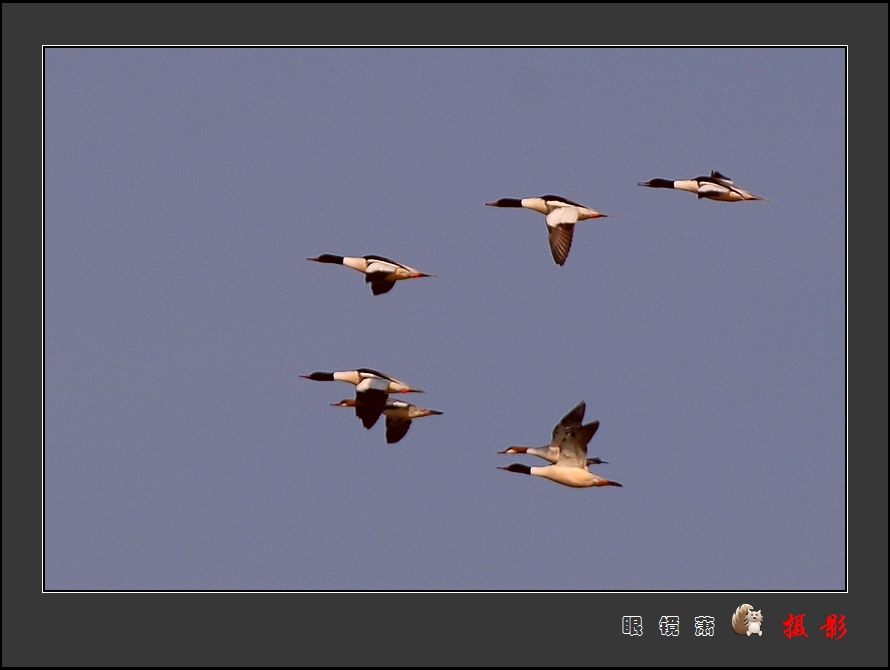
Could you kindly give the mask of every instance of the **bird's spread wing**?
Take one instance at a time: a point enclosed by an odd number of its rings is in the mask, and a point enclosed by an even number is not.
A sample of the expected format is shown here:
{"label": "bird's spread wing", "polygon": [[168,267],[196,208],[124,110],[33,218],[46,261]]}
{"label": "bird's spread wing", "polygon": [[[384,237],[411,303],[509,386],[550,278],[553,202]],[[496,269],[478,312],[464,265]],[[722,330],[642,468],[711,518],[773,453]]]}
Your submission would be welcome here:
{"label": "bird's spread wing", "polygon": [[[382,256],[376,255],[366,255],[362,258],[370,262],[376,261],[388,264],[394,266],[400,266],[401,264],[391,259]],[[370,266],[374,263],[369,263]]]}
{"label": "bird's spread wing", "polygon": [[379,257],[371,262],[365,270],[365,281],[371,284],[372,295],[378,295],[383,294],[391,290],[395,283],[392,277],[399,264]]}
{"label": "bird's spread wing", "polygon": [[699,184],[698,195],[699,198],[706,197],[713,195],[725,194],[734,189],[719,183],[704,181]]}
{"label": "bird's spread wing", "polygon": [[388,396],[385,392],[377,389],[371,389],[358,391],[361,384],[357,388],[355,411],[357,417],[361,420],[364,427],[368,429],[374,426],[385,408],[386,401]]}
{"label": "bird's spread wing", "polygon": [[540,196],[540,199],[544,201],[549,207],[560,206],[565,206],[584,207],[581,204],[573,201],[561,196],[551,194]]}
{"label": "bird's spread wing", "polygon": [[411,420],[387,417],[386,422],[386,442],[392,444],[397,442],[402,439],[408,431],[411,425]]}
{"label": "bird's spread wing", "polygon": [[394,281],[377,280],[372,279],[366,275],[366,281],[370,282],[372,294],[377,295],[383,294],[389,292],[394,287],[395,283]]}
{"label": "bird's spread wing", "polygon": [[549,246],[553,259],[557,264],[561,266],[565,263],[571,247],[574,229],[574,224],[565,224],[551,225],[547,224]]}
{"label": "bird's spread wing", "polygon": [[560,452],[556,465],[564,467],[587,467],[587,445],[599,426],[599,422],[595,421],[585,425],[566,428],[566,437],[560,445]]}
{"label": "bird's spread wing", "polygon": [[370,261],[365,270],[366,274],[382,274],[387,275],[393,272],[397,268],[402,266],[394,261],[380,259]]}
{"label": "bird's spread wing", "polygon": [[404,382],[384,373],[368,368],[358,368],[357,372],[361,373],[363,378],[357,387],[357,390],[363,390],[369,388],[374,388],[384,390],[388,387],[390,382],[404,386],[410,386]]}
{"label": "bird's spread wing", "polygon": [[742,189],[736,186],[732,180],[718,172],[712,170],[710,178],[714,184],[724,187],[728,191],[733,191],[744,197],[746,196],[746,192]]}
{"label": "bird's spread wing", "polygon": [[557,446],[562,442],[566,435],[567,428],[575,426],[581,426],[586,408],[586,403],[582,401],[559,421],[559,422],[554,428],[552,434],[552,440],[551,444]]}

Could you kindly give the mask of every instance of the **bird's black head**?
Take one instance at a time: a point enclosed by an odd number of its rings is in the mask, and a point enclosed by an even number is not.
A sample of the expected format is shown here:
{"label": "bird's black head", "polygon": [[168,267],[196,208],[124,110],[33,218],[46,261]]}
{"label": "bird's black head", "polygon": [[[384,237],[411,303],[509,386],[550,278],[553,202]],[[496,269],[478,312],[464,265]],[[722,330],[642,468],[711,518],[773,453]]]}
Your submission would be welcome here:
{"label": "bird's black head", "polygon": [[645,182],[638,182],[638,185],[656,188],[673,188],[674,184],[672,180],[663,179],[659,178],[655,178]]}
{"label": "bird's black head", "polygon": [[311,380],[320,381],[333,381],[334,377],[333,373],[327,372],[313,372],[307,375],[300,375],[300,377],[306,378]]}
{"label": "bird's black head", "polygon": [[326,263],[341,264],[344,257],[330,254],[322,254],[321,256],[308,258],[306,259],[318,262]]}
{"label": "bird's black head", "polygon": [[530,466],[522,464],[515,463],[508,466],[498,466],[498,469],[508,470],[507,471],[520,473],[527,474],[531,475],[531,470]]}
{"label": "bird's black head", "polygon": [[484,203],[489,206],[502,207],[522,207],[522,203],[520,199],[510,198],[502,198],[495,201]]}

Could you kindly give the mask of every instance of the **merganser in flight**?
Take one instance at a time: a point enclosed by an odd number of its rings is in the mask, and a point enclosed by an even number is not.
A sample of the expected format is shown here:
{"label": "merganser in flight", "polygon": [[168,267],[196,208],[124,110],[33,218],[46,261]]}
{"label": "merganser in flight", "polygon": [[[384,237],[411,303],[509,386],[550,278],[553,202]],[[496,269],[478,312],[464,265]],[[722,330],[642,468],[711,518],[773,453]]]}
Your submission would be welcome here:
{"label": "merganser in flight", "polygon": [[[399,442],[409,430],[413,419],[427,416],[444,414],[441,411],[423,408],[405,401],[387,398],[383,413],[386,418],[386,443],[391,444]],[[352,399],[344,399],[336,403],[332,403],[332,406],[343,407],[355,407],[356,401]]]}
{"label": "merganser in flight", "polygon": [[[568,428],[581,427],[586,407],[586,403],[582,401],[564,417],[560,421],[553,429],[551,444],[539,447],[512,446],[497,453],[502,454],[512,454],[525,453],[537,456],[553,464],[557,462],[560,451],[560,446],[568,433]],[[587,465],[609,463],[597,457],[586,458]],[[595,421],[594,434],[600,423]]]}
{"label": "merganser in flight", "polygon": [[378,295],[386,293],[392,289],[396,281],[413,278],[430,277],[434,276],[381,256],[371,255],[360,257],[348,257],[329,254],[323,254],[317,257],[306,258],[310,260],[323,263],[340,264],[364,273],[366,283],[369,283],[373,295]]}
{"label": "merganser in flight", "polygon": [[656,188],[671,188],[695,193],[699,199],[704,198],[719,201],[733,202],[751,200],[767,200],[735,185],[730,179],[718,172],[712,171],[709,177],[701,176],[687,180],[669,180],[657,178],[644,182],[639,182],[638,185]]}
{"label": "merganser in flight", "polygon": [[609,216],[562,197],[553,195],[545,195],[540,197],[533,197],[520,199],[504,198],[484,204],[489,206],[502,207],[520,207],[527,208],[545,215],[548,234],[548,239],[553,260],[560,266],[565,264],[572,242],[575,223],[582,220]]}
{"label": "merganser in flight", "polygon": [[361,421],[366,429],[373,427],[385,409],[388,394],[413,392],[424,393],[422,389],[417,388],[377,371],[365,368],[348,371],[326,372],[314,372],[300,377],[318,381],[343,381],[356,385],[355,414]]}
{"label": "merganser in flight", "polygon": [[559,454],[554,464],[546,466],[529,466],[517,463],[506,466],[499,466],[499,469],[525,474],[539,476],[569,487],[582,488],[602,486],[622,486],[622,484],[603,478],[590,471],[587,466],[587,445],[598,427],[598,421],[586,425],[565,427],[565,436],[559,446]]}

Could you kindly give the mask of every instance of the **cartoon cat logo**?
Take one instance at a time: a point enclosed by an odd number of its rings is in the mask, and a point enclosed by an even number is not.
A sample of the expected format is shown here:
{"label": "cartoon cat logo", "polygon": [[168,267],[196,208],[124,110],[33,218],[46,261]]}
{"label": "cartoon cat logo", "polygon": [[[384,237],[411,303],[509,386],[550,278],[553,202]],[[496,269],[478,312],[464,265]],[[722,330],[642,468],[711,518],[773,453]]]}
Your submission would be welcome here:
{"label": "cartoon cat logo", "polygon": [[763,621],[762,610],[753,610],[753,606],[749,604],[744,604],[737,608],[732,617],[732,627],[735,633],[750,636],[754,634],[762,636],[761,626]]}
{"label": "cartoon cat logo", "polygon": [[751,608],[746,615],[745,620],[747,627],[747,637],[755,633],[759,636],[762,636],[761,626],[763,619],[762,614],[760,610],[755,611]]}

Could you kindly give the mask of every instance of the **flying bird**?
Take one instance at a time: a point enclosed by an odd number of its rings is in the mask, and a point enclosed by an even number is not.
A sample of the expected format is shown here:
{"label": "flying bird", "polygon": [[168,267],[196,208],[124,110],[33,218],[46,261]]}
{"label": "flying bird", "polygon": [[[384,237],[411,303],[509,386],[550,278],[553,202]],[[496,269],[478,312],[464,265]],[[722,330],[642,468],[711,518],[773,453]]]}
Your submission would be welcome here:
{"label": "flying bird", "polygon": [[[560,446],[567,435],[570,428],[581,427],[586,407],[586,403],[582,401],[565,416],[559,422],[553,429],[551,444],[539,447],[511,446],[505,450],[498,452],[500,454],[512,454],[525,453],[537,456],[553,464],[557,462],[560,451]],[[597,457],[586,458],[587,465],[608,463]],[[600,423],[595,420],[596,428]]]}
{"label": "flying bird", "polygon": [[389,394],[414,392],[419,393],[426,392],[380,372],[365,367],[348,371],[326,372],[313,372],[307,375],[299,376],[316,381],[341,381],[353,384],[356,388],[356,395],[354,403],[355,413],[367,430],[373,427],[386,407],[386,403]]}
{"label": "flying bird", "polygon": [[[441,411],[423,408],[405,401],[387,398],[383,411],[386,418],[385,424],[386,428],[386,443],[391,444],[399,442],[406,434],[411,426],[412,419],[434,415],[442,415]],[[355,407],[357,400],[349,399],[344,399],[336,403],[332,403],[332,406],[343,407]]]}
{"label": "flying bird", "polygon": [[613,486],[622,487],[620,483],[606,479],[588,470],[587,453],[587,445],[599,426],[598,421],[583,425],[563,425],[564,436],[558,447],[558,455],[554,464],[543,466],[529,466],[517,463],[506,466],[499,466],[499,469],[523,474],[539,476],[569,487],[582,488],[605,486]]}
{"label": "flying bird", "polygon": [[500,207],[520,207],[532,210],[545,215],[548,234],[548,240],[553,259],[560,267],[565,263],[571,247],[575,225],[578,221],[609,216],[562,197],[553,195],[545,195],[540,197],[532,197],[519,199],[509,198],[504,198],[484,204],[489,206]]}
{"label": "flying bird", "polygon": [[638,185],[656,188],[671,188],[695,193],[699,199],[704,198],[719,201],[734,202],[752,200],[767,200],[737,186],[727,177],[716,171],[712,171],[710,176],[700,176],[693,179],[681,180],[670,180],[658,178],[643,182],[638,182]]}
{"label": "flying bird", "polygon": [[384,257],[375,255],[368,255],[360,257],[341,256],[329,254],[323,254],[319,256],[307,258],[309,260],[324,263],[343,265],[364,273],[365,277],[365,282],[370,284],[372,295],[379,295],[389,292],[394,286],[396,281],[408,279],[434,276]]}

